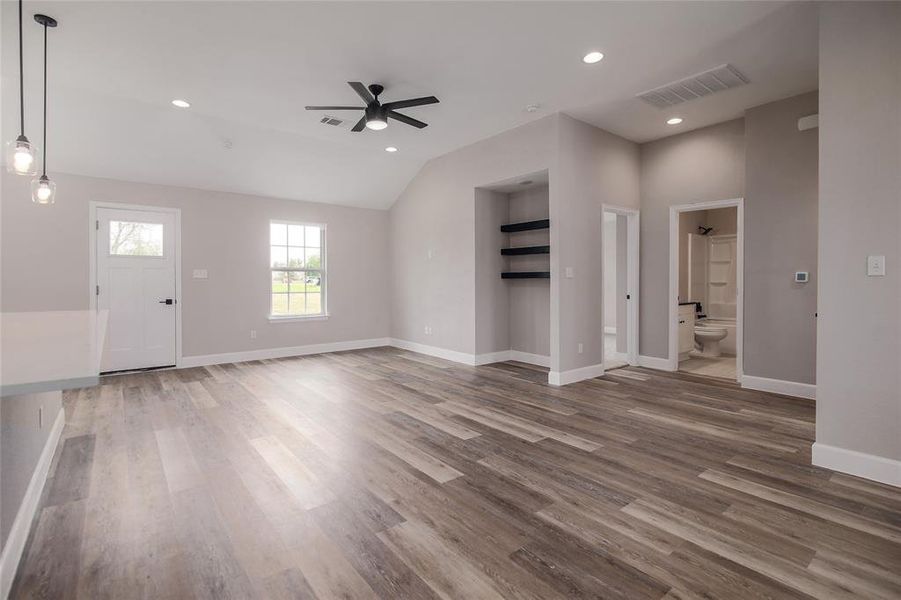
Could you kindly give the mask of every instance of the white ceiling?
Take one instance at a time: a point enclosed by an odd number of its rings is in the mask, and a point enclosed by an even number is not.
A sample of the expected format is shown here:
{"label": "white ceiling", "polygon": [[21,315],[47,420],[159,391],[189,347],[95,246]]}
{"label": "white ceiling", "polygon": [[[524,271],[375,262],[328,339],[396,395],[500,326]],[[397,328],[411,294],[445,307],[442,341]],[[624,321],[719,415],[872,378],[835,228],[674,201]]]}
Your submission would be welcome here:
{"label": "white ceiling", "polygon": [[[40,139],[40,28],[29,15],[41,11],[58,18],[60,27],[50,32],[50,84],[49,167],[55,171],[375,208],[388,208],[426,160],[559,110],[640,143],[738,116],[748,107],[817,88],[817,6],[812,3],[754,2],[515,2],[313,3],[287,2],[54,2],[26,1],[26,133],[34,140]],[[422,131],[394,122],[386,131],[355,133],[318,123],[323,114],[303,111],[306,104],[358,104],[346,80],[385,84],[384,101],[434,94],[442,103],[404,111],[431,124]],[[669,114],[641,102],[635,94],[728,61],[750,78],[750,85],[684,104],[677,111],[686,120],[678,129],[663,124]],[[2,133],[4,141],[15,137],[17,125],[16,2],[2,1]],[[605,52],[606,58],[594,66],[579,60],[591,48]],[[190,110],[175,109],[168,102],[183,97],[194,104]],[[524,110],[532,102],[542,105],[536,113]],[[397,154],[383,152],[388,144],[399,147]]]}

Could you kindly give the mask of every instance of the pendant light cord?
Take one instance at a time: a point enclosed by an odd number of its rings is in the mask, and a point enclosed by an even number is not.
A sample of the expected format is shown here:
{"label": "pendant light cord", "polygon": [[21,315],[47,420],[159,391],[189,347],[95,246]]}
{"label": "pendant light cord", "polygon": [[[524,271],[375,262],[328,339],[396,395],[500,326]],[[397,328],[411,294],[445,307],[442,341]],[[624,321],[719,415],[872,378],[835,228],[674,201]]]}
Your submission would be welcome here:
{"label": "pendant light cord", "polygon": [[48,28],[46,23],[44,23],[44,51],[43,98],[43,119],[44,123],[43,132],[43,155],[42,176],[46,176],[46,159],[47,145],[46,141],[47,129],[47,30]]}
{"label": "pendant light cord", "polygon": [[19,0],[19,56],[20,78],[20,135],[24,137],[24,75],[23,52],[23,0]]}

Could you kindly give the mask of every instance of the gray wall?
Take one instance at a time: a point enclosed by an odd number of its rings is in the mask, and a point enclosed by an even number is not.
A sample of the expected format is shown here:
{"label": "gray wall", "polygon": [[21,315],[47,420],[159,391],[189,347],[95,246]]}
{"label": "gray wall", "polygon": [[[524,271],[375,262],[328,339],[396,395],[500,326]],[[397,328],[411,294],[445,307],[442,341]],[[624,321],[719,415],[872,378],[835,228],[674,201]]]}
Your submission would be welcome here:
{"label": "gray wall", "polygon": [[[824,3],[820,9],[820,53],[819,290],[819,317],[817,333],[817,443],[897,460],[901,459],[901,298],[899,278],[901,223],[901,3]],[[886,277],[866,277],[866,256],[886,255]]]}
{"label": "gray wall", "polygon": [[[744,374],[813,384],[816,380],[817,244],[817,154],[818,130],[798,131],[797,122],[800,117],[816,113],[818,109],[817,93],[813,92],[758,107],[745,112],[746,148],[745,237],[744,353]],[[805,284],[794,283],[795,271],[810,271],[812,282]]]}
{"label": "gray wall", "polygon": [[[4,547],[24,495],[56,419],[62,408],[60,391],[7,397],[0,399],[0,548]],[[38,410],[42,406],[44,410],[43,427],[39,429]]]}
{"label": "gray wall", "polygon": [[[509,290],[509,319],[510,349],[542,356],[550,356],[550,286],[548,280],[536,279],[502,280]],[[509,194],[509,222],[520,222],[548,218],[549,208],[549,186],[539,186]],[[549,257],[545,255],[526,256],[512,257],[507,261],[510,271],[546,271],[549,267]],[[510,246],[548,245],[549,232],[545,230],[509,234]]]}
{"label": "gray wall", "polygon": [[507,235],[500,232],[500,225],[509,222],[509,199],[507,194],[482,188],[475,188],[475,256],[480,257],[475,263],[475,287],[480,292],[476,294],[475,327],[475,354],[482,354],[496,352],[510,349],[509,313],[510,305],[510,298],[508,282],[500,278],[500,273],[506,270],[508,261],[498,251],[507,244]]}
{"label": "gray wall", "polygon": [[[430,160],[409,184],[390,211],[391,260],[393,268],[391,337],[465,353],[476,353],[475,318],[476,307],[492,307],[493,303],[476,297],[483,292],[481,284],[476,287],[476,263],[486,258],[475,254],[475,188],[522,175],[550,169],[550,179],[554,178],[556,116],[550,116]],[[431,326],[432,335],[423,333],[426,326]]]}
{"label": "gray wall", "polygon": [[[634,143],[572,118],[561,114],[558,132],[557,172],[550,177],[551,261],[551,315],[558,315],[558,322],[551,325],[552,371],[563,371],[601,364],[603,360],[603,342],[602,225],[602,203],[637,208],[639,204],[639,146]],[[573,268],[573,278],[563,277],[566,267]],[[578,343],[583,343],[583,353],[578,353]],[[555,358],[553,348],[559,348],[559,354]]]}
{"label": "gray wall", "polygon": [[[183,355],[190,356],[384,337],[389,336],[390,273],[388,211],[363,209],[59,174],[55,174],[59,191],[55,206],[40,207],[30,202],[29,179],[2,173],[2,285],[0,305],[4,311],[29,311],[89,308],[89,200],[181,208],[182,225],[182,273]],[[268,235],[270,218],[327,223],[329,320],[308,322],[272,323],[268,321],[270,281]],[[195,268],[209,269],[209,280],[193,280],[190,275]],[[250,330],[257,330],[258,339],[250,339]]]}
{"label": "gray wall", "polygon": [[640,354],[653,357],[668,358],[669,235],[669,208],[674,205],[742,197],[744,193],[745,171],[744,140],[744,121],[738,119],[641,145],[641,203]]}

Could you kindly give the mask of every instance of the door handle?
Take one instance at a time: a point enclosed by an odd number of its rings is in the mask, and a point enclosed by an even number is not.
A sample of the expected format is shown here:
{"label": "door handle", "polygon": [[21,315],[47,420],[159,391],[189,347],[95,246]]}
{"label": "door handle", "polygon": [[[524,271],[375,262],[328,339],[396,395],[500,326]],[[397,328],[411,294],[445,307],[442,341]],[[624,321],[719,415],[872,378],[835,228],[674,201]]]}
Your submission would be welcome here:
{"label": "door handle", "polygon": [[168,298],[164,300],[160,300],[159,303],[162,304],[171,305],[175,303],[175,300],[171,299],[172,298]]}

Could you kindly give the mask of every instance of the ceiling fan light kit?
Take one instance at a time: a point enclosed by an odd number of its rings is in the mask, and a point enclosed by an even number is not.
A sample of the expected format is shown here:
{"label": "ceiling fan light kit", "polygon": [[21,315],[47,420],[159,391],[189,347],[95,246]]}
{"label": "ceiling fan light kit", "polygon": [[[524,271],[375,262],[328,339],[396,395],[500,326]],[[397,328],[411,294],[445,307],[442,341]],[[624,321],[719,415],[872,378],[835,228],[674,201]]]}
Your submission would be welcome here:
{"label": "ceiling fan light kit", "polygon": [[379,101],[379,96],[384,92],[384,86],[377,84],[372,84],[367,87],[360,82],[348,82],[349,86],[357,93],[366,104],[365,106],[306,106],[305,110],[325,110],[329,111],[346,110],[364,110],[362,117],[350,131],[359,132],[366,128],[377,131],[388,127],[388,120],[392,119],[420,129],[427,127],[426,123],[397,112],[397,109],[409,108],[438,103],[437,97],[431,96],[390,102],[383,104]]}

